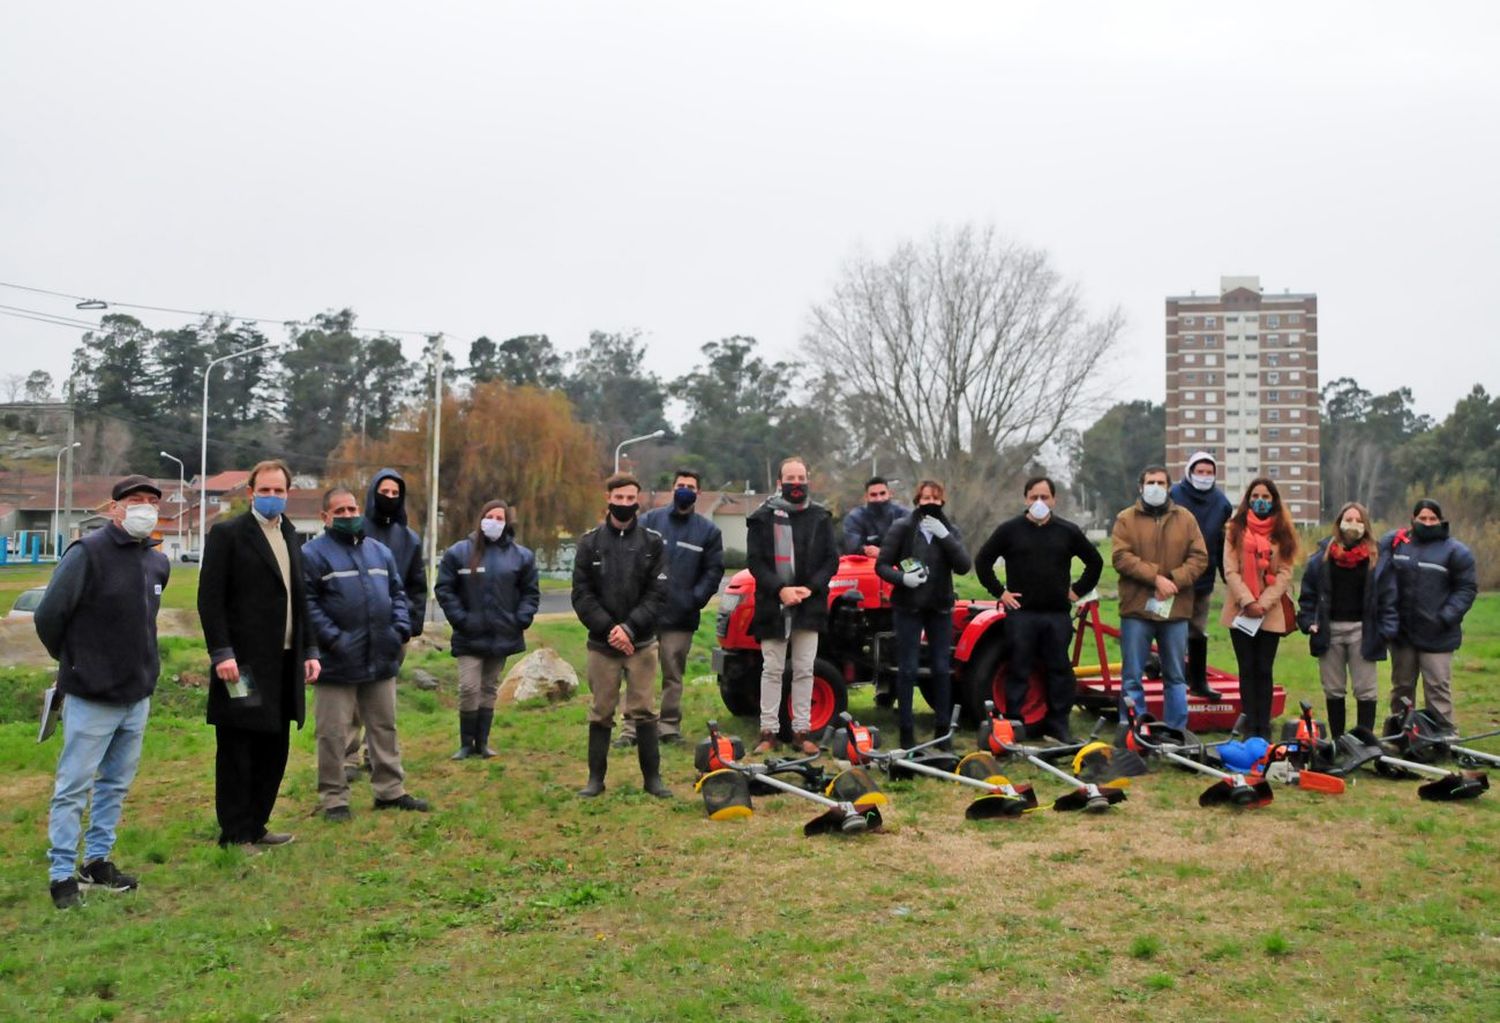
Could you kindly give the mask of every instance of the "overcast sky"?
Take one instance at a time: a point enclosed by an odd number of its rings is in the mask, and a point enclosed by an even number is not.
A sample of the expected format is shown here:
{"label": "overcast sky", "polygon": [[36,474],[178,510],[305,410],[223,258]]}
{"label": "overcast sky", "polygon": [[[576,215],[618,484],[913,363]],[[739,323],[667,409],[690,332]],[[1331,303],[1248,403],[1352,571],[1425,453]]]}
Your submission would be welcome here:
{"label": "overcast sky", "polygon": [[[1220,274],[1259,274],[1267,292],[1316,291],[1320,300],[1322,380],[1351,374],[1372,391],[1411,385],[1419,410],[1441,417],[1476,381],[1500,392],[1492,297],[1500,261],[1500,5],[1490,3],[709,3],[398,3],[10,3],[0,18],[0,281],[136,303],[291,319],[350,305],[365,326],[449,332],[462,364],[471,338],[545,332],[564,350],[582,345],[591,329],[644,331],[655,371],[675,377],[716,337],[750,333],[780,357],[796,358],[807,314],[857,246],[877,254],[937,226],[979,221],[1047,251],[1098,311],[1118,304],[1129,318],[1112,389],[1121,398],[1163,398],[1163,297],[1217,289]],[[79,332],[0,315],[0,375],[42,368],[63,378]],[[67,301],[0,288],[0,305],[87,317]],[[150,326],[178,326],[189,317],[148,314]]]}

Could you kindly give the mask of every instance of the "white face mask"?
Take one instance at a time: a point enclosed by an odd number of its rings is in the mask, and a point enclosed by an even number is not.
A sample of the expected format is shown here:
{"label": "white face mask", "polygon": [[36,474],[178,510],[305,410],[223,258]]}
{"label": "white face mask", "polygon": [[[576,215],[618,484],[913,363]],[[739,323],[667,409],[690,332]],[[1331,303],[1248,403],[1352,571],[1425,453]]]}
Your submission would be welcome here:
{"label": "white face mask", "polygon": [[505,528],[505,522],[491,518],[484,518],[480,524],[480,528],[483,535],[488,539],[492,541],[499,539]]}
{"label": "white face mask", "polygon": [[1144,485],[1142,492],[1142,498],[1145,504],[1152,507],[1159,507],[1166,503],[1168,493],[1166,487],[1160,484],[1153,483]]}
{"label": "white face mask", "polygon": [[158,508],[149,504],[134,504],[126,507],[122,527],[129,535],[136,539],[144,539],[150,536],[158,523]]}
{"label": "white face mask", "polygon": [[1189,477],[1190,484],[1197,490],[1201,492],[1206,492],[1212,489],[1215,484],[1215,476],[1202,476],[1194,474]]}
{"label": "white face mask", "polygon": [[1028,514],[1035,520],[1039,522],[1045,520],[1049,515],[1051,510],[1044,500],[1037,498],[1028,508]]}
{"label": "white face mask", "polygon": [[1340,522],[1341,531],[1345,534],[1356,539],[1361,538],[1365,532],[1365,526],[1362,521],[1356,520],[1346,519]]}

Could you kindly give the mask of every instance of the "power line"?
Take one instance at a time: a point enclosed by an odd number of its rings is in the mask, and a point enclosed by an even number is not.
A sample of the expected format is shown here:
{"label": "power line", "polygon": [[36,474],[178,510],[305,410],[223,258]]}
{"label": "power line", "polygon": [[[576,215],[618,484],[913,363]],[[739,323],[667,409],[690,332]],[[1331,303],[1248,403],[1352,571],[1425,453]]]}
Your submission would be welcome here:
{"label": "power line", "polygon": [[88,329],[95,330],[99,329],[99,325],[86,321],[63,317],[39,311],[22,309],[18,307],[0,306],[0,315],[10,316],[14,318],[30,320],[75,329]]}

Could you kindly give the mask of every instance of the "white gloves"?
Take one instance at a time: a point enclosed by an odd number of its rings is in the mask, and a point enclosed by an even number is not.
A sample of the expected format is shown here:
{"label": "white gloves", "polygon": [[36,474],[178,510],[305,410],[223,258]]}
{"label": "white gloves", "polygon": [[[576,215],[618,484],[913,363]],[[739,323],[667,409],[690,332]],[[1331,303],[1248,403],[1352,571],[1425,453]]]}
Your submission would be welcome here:
{"label": "white gloves", "polygon": [[903,573],[901,579],[903,585],[914,589],[926,583],[928,579],[928,569],[924,566],[919,569]]}
{"label": "white gloves", "polygon": [[921,528],[931,537],[935,539],[946,538],[950,533],[949,527],[939,518],[930,515],[925,517]]}

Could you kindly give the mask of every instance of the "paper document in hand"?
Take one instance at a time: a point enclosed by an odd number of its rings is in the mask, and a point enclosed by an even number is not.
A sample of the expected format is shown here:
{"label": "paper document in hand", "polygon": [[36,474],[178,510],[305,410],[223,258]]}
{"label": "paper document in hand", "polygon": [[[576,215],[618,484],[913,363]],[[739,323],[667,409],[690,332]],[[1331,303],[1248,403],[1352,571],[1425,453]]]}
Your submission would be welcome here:
{"label": "paper document in hand", "polygon": [[1247,635],[1252,636],[1256,635],[1264,622],[1264,618],[1254,618],[1239,614],[1231,623],[1231,627],[1240,631]]}
{"label": "paper document in hand", "polygon": [[60,713],[64,698],[63,694],[58,692],[55,684],[46,690],[43,701],[37,742],[41,743],[51,736],[55,731],[59,721]]}

